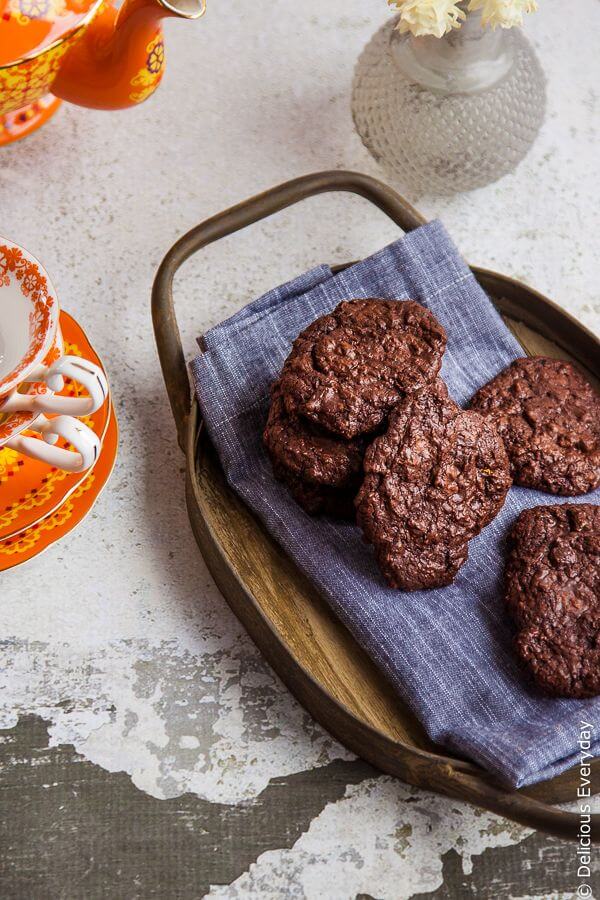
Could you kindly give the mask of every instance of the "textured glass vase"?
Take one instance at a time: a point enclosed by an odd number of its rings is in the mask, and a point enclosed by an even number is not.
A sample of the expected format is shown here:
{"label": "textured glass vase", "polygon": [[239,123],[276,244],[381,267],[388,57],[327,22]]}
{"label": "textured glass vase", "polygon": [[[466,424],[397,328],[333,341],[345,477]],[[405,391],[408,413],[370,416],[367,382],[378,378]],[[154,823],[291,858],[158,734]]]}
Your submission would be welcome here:
{"label": "textured glass vase", "polygon": [[375,34],[363,52],[356,66],[353,89],[352,106],[356,128],[369,151],[405,188],[415,194],[430,193],[451,194],[485,185],[512,171],[529,150],[543,121],[545,109],[545,77],[532,47],[518,28],[492,30],[481,26],[481,17],[479,12],[468,14],[460,29],[454,30],[441,39],[400,34],[395,28],[398,19],[389,21]]}

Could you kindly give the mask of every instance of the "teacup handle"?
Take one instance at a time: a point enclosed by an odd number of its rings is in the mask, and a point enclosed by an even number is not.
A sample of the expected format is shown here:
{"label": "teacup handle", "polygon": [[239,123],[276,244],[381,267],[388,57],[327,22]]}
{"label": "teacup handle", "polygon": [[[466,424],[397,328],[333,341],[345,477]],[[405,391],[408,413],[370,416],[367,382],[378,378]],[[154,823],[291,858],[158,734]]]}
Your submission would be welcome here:
{"label": "teacup handle", "polygon": [[27,412],[74,416],[89,416],[100,408],[108,396],[108,384],[105,374],[99,366],[87,360],[74,356],[63,356],[46,369],[39,369],[32,380],[45,382],[51,390],[60,390],[63,385],[63,378],[69,378],[81,384],[88,393],[89,397],[70,397],[46,395],[24,394],[14,391],[1,407],[2,413]]}
{"label": "teacup handle", "polygon": [[[67,472],[75,473],[82,472],[90,468],[98,458],[101,447],[101,442],[97,435],[86,425],[73,417],[64,415],[50,420],[41,415],[30,428],[40,433],[42,439],[25,436],[20,434],[6,442],[5,446],[32,458]],[[75,451],[68,450],[53,446],[60,436],[74,447]]]}

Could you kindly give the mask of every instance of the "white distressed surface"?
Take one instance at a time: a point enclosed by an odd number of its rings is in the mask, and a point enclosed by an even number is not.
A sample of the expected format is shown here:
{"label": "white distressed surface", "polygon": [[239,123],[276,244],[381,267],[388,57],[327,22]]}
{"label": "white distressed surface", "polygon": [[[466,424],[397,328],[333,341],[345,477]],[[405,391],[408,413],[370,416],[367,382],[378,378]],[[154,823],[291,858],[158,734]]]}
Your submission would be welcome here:
{"label": "white distressed surface", "polygon": [[437,795],[418,790],[387,777],[382,777],[348,787],[344,799],[328,805],[291,849],[264,852],[254,865],[230,886],[214,887],[208,895],[233,900],[251,897],[279,898],[290,897],[306,900],[346,900],[362,894],[397,900],[437,889],[442,880],[442,855],[453,849],[460,855],[464,873],[472,871],[472,857],[489,847],[506,846],[521,840],[526,832],[518,826],[499,827],[498,818],[484,811],[466,811],[465,805],[448,800],[441,804]]}
{"label": "white distressed surface", "polygon": [[[279,181],[317,169],[344,167],[381,175],[354,133],[348,106],[352,69],[360,49],[387,15],[384,0],[264,1],[232,5],[214,1],[202,23],[167,23],[168,73],[157,95],[137,110],[109,114],[66,107],[39,134],[0,152],[1,231],[44,261],[66,309],[78,316],[108,366],[122,432],[120,457],[110,487],[80,530],[28,566],[1,575],[0,631],[5,639],[1,724],[12,725],[18,712],[38,712],[52,720],[52,742],[70,741],[93,762],[130,773],[137,786],[160,798],[188,791],[230,803],[256,795],[272,777],[309,768],[347,754],[311,722],[267,669],[211,582],[188,527],[183,498],[182,465],[152,337],[148,298],[155,268],[174,239],[201,219]],[[565,26],[563,0],[545,0],[527,25],[549,78],[549,113],[534,149],[515,174],[474,193],[449,199],[418,198],[423,213],[440,216],[469,260],[524,279],[561,303],[588,325],[599,330],[597,236],[600,230],[600,159],[598,137],[600,4],[595,0],[578,0],[576,13]],[[176,297],[188,357],[194,352],[194,337],[265,289],[318,262],[354,259],[394,238],[395,228],[360,199],[329,196],[313,200],[206,251],[186,265],[176,284]],[[345,800],[325,810],[292,850],[261,858],[251,878],[298,879],[309,897],[322,865],[342,865],[334,842],[359,816],[375,826],[382,814],[389,826],[404,788],[384,779],[348,790]],[[398,882],[406,891],[431,889],[441,881],[439,855],[452,844],[452,827],[434,838],[426,828],[415,828],[404,851],[388,840],[359,842],[355,849],[365,866],[345,866],[339,896],[395,897]],[[459,828],[472,855],[493,844],[522,840],[524,829],[501,825],[497,836],[482,833],[481,815],[463,805]],[[457,804],[423,795],[418,816],[453,823]],[[385,872],[397,854],[402,859],[396,881]],[[313,861],[312,840],[326,849]],[[429,868],[412,871],[430,853]]]}

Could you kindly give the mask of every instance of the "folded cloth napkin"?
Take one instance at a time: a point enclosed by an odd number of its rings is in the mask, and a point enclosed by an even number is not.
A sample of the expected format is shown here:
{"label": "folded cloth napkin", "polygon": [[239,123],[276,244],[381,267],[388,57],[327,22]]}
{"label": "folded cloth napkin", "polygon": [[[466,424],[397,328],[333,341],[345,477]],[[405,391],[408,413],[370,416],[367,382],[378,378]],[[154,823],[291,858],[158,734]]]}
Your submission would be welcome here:
{"label": "folded cloth napkin", "polygon": [[[505,535],[519,512],[526,507],[567,501],[529,489],[512,488],[500,514],[469,546],[469,558],[452,585],[436,590],[408,593],[387,588],[378,570],[371,548],[363,542],[357,526],[308,517],[294,502],[285,488],[275,480],[261,440],[269,403],[269,391],[298,333],[319,316],[330,311],[343,299],[372,297],[418,299],[436,315],[447,331],[448,342],[441,373],[454,399],[463,405],[479,387],[524,352],[506,327],[439,222],[431,222],[335,276],[328,267],[322,266],[266,294],[205,335],[204,351],[191,365],[202,414],[231,486],[264,522],[269,530],[311,580],[420,719],[432,740],[472,759],[515,788],[558,774],[578,761],[578,741],[582,720],[596,727],[594,753],[600,753],[600,698],[582,701],[545,698],[519,670],[511,645],[511,629],[502,601]],[[573,502],[600,502],[600,490]]]}

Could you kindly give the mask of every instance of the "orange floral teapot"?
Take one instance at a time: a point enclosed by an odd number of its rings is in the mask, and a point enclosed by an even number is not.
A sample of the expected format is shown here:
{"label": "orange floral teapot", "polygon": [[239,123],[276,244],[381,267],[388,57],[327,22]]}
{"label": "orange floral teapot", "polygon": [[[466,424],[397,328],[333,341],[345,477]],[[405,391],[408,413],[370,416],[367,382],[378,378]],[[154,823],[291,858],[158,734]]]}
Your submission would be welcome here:
{"label": "orange floral teapot", "polygon": [[24,136],[43,124],[55,111],[62,99],[87,107],[110,109],[123,108],[144,101],[155,89],[161,80],[164,63],[164,52],[160,19],[170,16],[194,19],[204,14],[205,0],[125,0],[119,10],[108,0],[0,0],[0,144],[5,144]]}

